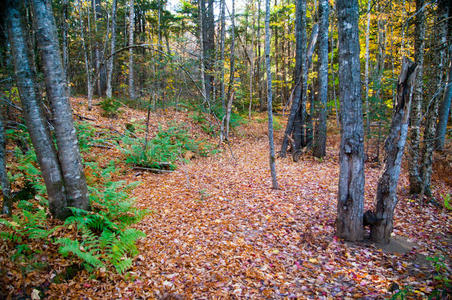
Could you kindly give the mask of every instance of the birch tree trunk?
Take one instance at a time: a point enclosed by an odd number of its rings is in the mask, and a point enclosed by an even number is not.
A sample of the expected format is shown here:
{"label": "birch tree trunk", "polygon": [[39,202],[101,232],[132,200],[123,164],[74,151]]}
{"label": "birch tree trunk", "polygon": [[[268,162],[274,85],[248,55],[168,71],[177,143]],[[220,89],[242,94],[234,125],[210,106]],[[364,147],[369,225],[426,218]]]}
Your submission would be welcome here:
{"label": "birch tree trunk", "polygon": [[398,201],[397,198],[397,187],[408,129],[408,122],[414,82],[416,77],[416,68],[415,64],[407,59],[405,59],[402,65],[401,73],[398,81],[397,104],[394,108],[394,110],[390,132],[385,144],[385,160],[383,171],[378,181],[376,199],[376,219],[379,220],[376,224],[371,224],[371,239],[376,242],[389,243],[393,227],[393,220],[394,210]]}
{"label": "birch tree trunk", "polygon": [[423,66],[425,42],[425,17],[423,9],[424,4],[424,0],[416,0],[416,5],[417,13],[416,11],[415,30],[415,62],[418,67],[414,91],[412,111],[411,114],[410,150],[409,171],[410,193],[415,194],[421,193],[422,189],[422,182],[420,166],[421,161],[420,152],[420,129],[422,118],[423,85]]}
{"label": "birch tree trunk", "polygon": [[37,43],[40,50],[43,67],[47,93],[49,99],[53,114],[56,138],[58,149],[58,156],[65,184],[68,206],[84,209],[89,209],[89,204],[87,187],[79,150],[78,142],[72,116],[72,112],[66,90],[64,75],[58,43],[54,18],[49,2],[45,0],[33,0],[32,5],[36,27],[37,35]]}
{"label": "birch tree trunk", "polygon": [[68,26],[67,22],[68,16],[68,0],[63,0],[62,5],[62,49],[62,56],[66,82],[68,97],[69,97],[71,93],[70,90],[69,69],[68,43]]}
{"label": "birch tree trunk", "polygon": [[340,168],[336,228],[336,233],[338,237],[351,241],[361,240],[363,236],[362,222],[364,199],[364,149],[363,145],[364,137],[361,101],[360,63],[359,54],[360,50],[358,21],[359,17],[357,0],[336,0],[338,19],[339,57],[339,76],[341,131],[340,160]]}
{"label": "birch tree trunk", "polygon": [[226,125],[225,139],[227,140],[229,137],[229,123],[234,92],[235,72],[235,0],[232,0],[231,24],[231,28],[232,34],[231,39],[231,43],[230,66],[230,73],[228,91],[227,96],[231,104],[228,103],[228,108],[226,112]]}
{"label": "birch tree trunk", "polygon": [[272,103],[272,80],[270,60],[270,32],[269,28],[270,16],[270,0],[266,0],[265,30],[265,56],[266,60],[267,82],[267,99],[268,121],[269,150],[269,159],[272,181],[272,189],[278,189],[277,176],[276,178],[275,155],[273,136],[273,126]]}
{"label": "birch tree trunk", "polygon": [[235,0],[232,0],[231,24],[231,45],[230,52],[231,50],[230,57],[230,75],[228,89],[228,94],[227,98],[229,99],[232,92],[233,92],[234,87],[235,61]]}
{"label": "birch tree trunk", "polygon": [[63,220],[67,215],[67,202],[64,187],[64,183],[54,145],[49,133],[40,103],[37,85],[34,80],[35,76],[32,69],[32,65],[29,58],[27,44],[24,27],[21,21],[20,5],[20,1],[16,0],[9,3],[6,14],[7,18],[8,30],[15,70],[15,76],[23,110],[23,114],[37,158],[47,190],[50,211],[52,215]]}
{"label": "birch tree trunk", "polygon": [[107,98],[111,98],[112,96],[112,79],[114,63],[114,57],[116,42],[116,18],[117,0],[113,0],[112,6],[111,27],[111,32],[110,57],[107,64],[107,85],[106,94]]}
{"label": "birch tree trunk", "polygon": [[135,25],[134,21],[135,17],[134,8],[134,0],[128,0],[129,12],[129,20],[128,35],[129,55],[129,65],[128,84],[129,98],[133,100],[136,98],[135,92],[134,79],[134,64],[133,51],[133,47],[131,47],[134,43],[134,29]]}
{"label": "birch tree trunk", "polygon": [[[435,142],[438,114],[439,101],[440,97],[434,96],[428,111],[424,133],[424,143],[421,174],[423,183],[420,195],[421,197],[424,195],[431,196],[431,178],[433,162],[433,153],[436,141]],[[436,31],[437,38],[435,39],[438,43],[436,48],[439,49],[438,54],[438,62],[436,71],[437,89],[441,89],[443,84],[443,77],[445,66],[447,43],[447,32],[449,3],[445,0],[438,1],[438,5],[436,23],[438,27]]]}
{"label": "birch tree trunk", "polygon": [[319,19],[320,23],[319,30],[319,46],[318,50],[319,60],[319,90],[320,106],[319,119],[316,128],[315,138],[313,151],[313,155],[320,158],[326,156],[326,142],[327,120],[327,109],[328,87],[328,39],[329,17],[329,4],[327,0],[319,0]]}

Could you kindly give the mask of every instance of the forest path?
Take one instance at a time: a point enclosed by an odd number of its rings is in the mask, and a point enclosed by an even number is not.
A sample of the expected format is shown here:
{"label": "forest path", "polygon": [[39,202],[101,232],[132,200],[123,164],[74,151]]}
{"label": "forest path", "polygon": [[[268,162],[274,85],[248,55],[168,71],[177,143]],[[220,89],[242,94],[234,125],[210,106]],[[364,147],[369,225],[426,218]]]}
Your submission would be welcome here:
{"label": "forest path", "polygon": [[[147,237],[137,242],[140,254],[136,259],[127,281],[108,280],[92,283],[100,297],[125,298],[179,296],[186,299],[222,297],[281,298],[285,297],[316,298],[327,295],[331,297],[373,297],[390,295],[389,288],[395,282],[401,286],[412,286],[428,293],[422,273],[411,272],[417,254],[430,255],[449,246],[442,244],[451,220],[448,214],[440,215],[430,206],[423,207],[406,198],[406,174],[402,174],[399,205],[396,214],[395,233],[411,239],[420,246],[413,252],[405,256],[383,252],[369,244],[347,244],[334,237],[338,172],[339,174],[337,136],[330,137],[326,158],[321,161],[306,155],[296,164],[289,158],[277,159],[277,171],[280,190],[272,190],[268,159],[268,140],[265,134],[266,123],[253,122],[238,129],[231,143],[231,149],[225,147],[221,153],[205,158],[196,158],[189,163],[181,165],[172,173],[159,175],[130,169],[121,179],[143,182],[133,192],[138,207],[150,209],[152,213],[135,226],[146,233]],[[379,169],[366,167],[366,208],[371,205],[375,192]],[[80,289],[75,295],[84,295]],[[131,117],[123,116],[121,122]]]}

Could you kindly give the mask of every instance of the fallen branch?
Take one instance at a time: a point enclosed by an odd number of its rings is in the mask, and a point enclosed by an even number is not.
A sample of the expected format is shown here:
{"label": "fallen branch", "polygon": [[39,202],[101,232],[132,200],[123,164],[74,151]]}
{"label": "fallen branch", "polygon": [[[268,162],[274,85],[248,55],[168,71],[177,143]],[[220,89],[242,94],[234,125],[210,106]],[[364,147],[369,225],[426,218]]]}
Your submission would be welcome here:
{"label": "fallen branch", "polygon": [[156,169],[158,168],[143,167],[135,166],[132,168],[136,170],[140,170],[149,171],[155,173],[170,173],[174,171],[175,170]]}

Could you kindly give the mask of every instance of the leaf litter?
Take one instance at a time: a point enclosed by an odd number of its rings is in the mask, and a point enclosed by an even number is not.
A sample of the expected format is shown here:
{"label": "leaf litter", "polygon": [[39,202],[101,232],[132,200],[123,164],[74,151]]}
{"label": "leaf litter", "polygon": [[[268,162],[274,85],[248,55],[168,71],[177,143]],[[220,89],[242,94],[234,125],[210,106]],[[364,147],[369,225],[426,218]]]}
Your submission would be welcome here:
{"label": "leaf litter", "polygon": [[[370,243],[347,243],[335,237],[336,200],[339,169],[338,158],[338,135],[329,135],[327,155],[321,162],[306,154],[296,164],[289,158],[277,159],[279,190],[272,190],[268,161],[268,144],[265,124],[253,121],[237,129],[228,147],[224,145],[223,152],[204,158],[197,157],[188,163],[182,164],[171,174],[155,174],[137,171],[120,161],[121,171],[113,179],[142,182],[131,193],[139,207],[150,209],[153,213],[134,226],[148,235],[137,243],[140,254],[127,274],[122,276],[102,270],[92,274],[80,270],[73,278],[56,283],[52,279],[72,263],[58,256],[55,246],[43,250],[42,255],[50,263],[47,269],[25,274],[14,269],[7,256],[7,247],[2,244],[0,263],[6,266],[2,273],[8,275],[0,281],[7,285],[10,296],[26,294],[37,300],[40,295],[35,287],[41,288],[49,299],[74,298],[91,299],[104,298],[143,299],[152,298],[179,299],[242,298],[326,298],[356,298],[379,299],[391,296],[393,286],[409,287],[422,299],[434,289],[433,266],[425,262],[425,258],[443,254],[450,263],[451,214],[441,208],[412,199],[407,190],[408,183],[406,171],[401,174],[398,193],[399,201],[395,214],[394,233],[414,246],[401,254],[385,251]],[[101,116],[97,106],[91,111],[86,110],[85,98],[74,98],[73,105],[76,115],[88,118],[99,128],[124,132],[125,124],[132,120],[143,121],[147,117],[145,112],[124,108],[118,119],[108,119]],[[151,113],[151,136],[170,119],[188,124],[196,136],[216,142],[188,117],[187,112],[167,110]],[[366,166],[365,207],[371,209],[380,169]],[[93,148],[88,158],[105,165],[112,159],[122,159],[119,150]],[[451,193],[451,187],[440,181],[435,181],[436,194]]]}

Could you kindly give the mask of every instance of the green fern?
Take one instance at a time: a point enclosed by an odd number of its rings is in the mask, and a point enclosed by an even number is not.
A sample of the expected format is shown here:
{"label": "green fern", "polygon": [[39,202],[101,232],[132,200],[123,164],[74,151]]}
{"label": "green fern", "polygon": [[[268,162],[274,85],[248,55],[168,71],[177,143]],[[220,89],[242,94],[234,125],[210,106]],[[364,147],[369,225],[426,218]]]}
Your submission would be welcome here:
{"label": "green fern", "polygon": [[85,241],[81,243],[77,240],[72,240],[68,238],[61,238],[56,241],[56,244],[60,244],[63,245],[59,248],[59,252],[66,258],[71,253],[81,259],[85,265],[88,264],[94,268],[100,268],[104,266],[103,262],[100,259],[100,254],[95,250],[97,250],[94,245],[88,246],[94,241]]}

